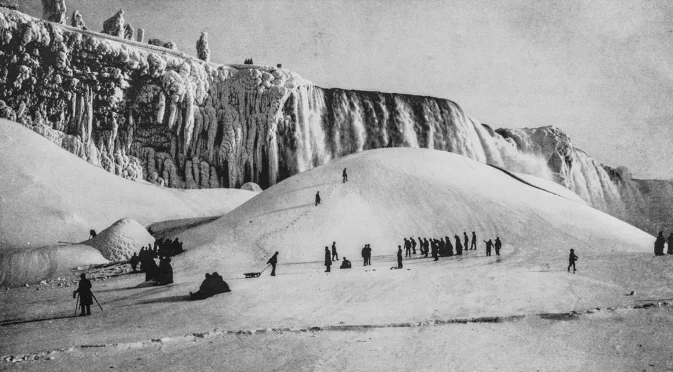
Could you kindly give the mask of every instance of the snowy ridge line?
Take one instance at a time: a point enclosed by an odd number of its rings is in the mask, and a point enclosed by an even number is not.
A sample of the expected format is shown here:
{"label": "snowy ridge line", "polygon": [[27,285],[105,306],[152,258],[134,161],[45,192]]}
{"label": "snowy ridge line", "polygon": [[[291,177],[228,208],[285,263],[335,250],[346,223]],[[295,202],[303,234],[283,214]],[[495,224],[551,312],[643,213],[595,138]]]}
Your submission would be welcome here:
{"label": "snowy ridge line", "polygon": [[415,322],[409,322],[382,324],[318,326],[299,328],[294,327],[278,328],[264,328],[249,330],[221,330],[216,328],[212,331],[191,333],[183,336],[158,338],[148,341],[102,344],[87,344],[32,354],[8,355],[0,357],[3,361],[11,363],[40,360],[53,360],[55,354],[95,348],[114,348],[122,350],[135,349],[169,343],[188,341],[196,342],[200,339],[204,339],[229,335],[236,335],[240,336],[260,334],[304,333],[324,331],[361,331],[373,329],[392,328],[409,328],[457,324],[480,323],[496,323],[515,322],[532,315],[548,320],[557,320],[564,321],[576,319],[580,316],[594,313],[605,310],[611,311],[622,310],[636,310],[662,307],[667,308],[673,307],[673,302],[649,302],[643,304],[617,307],[595,308],[586,310],[550,313],[543,313],[503,316],[490,316],[470,318],[457,318],[442,320],[431,320]]}
{"label": "snowy ridge line", "polygon": [[498,170],[499,170],[508,175],[516,180],[529,186],[540,190],[551,194],[568,200],[577,203],[577,201],[568,198],[564,196],[560,195],[548,190],[530,183],[517,176],[511,172],[505,169],[489,163],[486,164]]}

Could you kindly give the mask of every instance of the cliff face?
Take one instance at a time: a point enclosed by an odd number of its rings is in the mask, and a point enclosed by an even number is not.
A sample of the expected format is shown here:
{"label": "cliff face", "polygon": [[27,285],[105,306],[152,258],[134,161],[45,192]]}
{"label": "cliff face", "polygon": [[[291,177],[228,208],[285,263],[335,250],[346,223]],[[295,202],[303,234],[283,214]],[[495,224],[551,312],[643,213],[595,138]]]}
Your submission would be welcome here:
{"label": "cliff face", "polygon": [[666,209],[653,206],[644,211],[641,203],[652,204],[667,194],[653,184],[624,177],[621,172],[603,166],[572,146],[570,139],[560,130],[549,128],[495,131],[466,115],[458,105],[445,99],[408,95],[320,88],[285,69],[254,65],[218,65],[187,56],[177,51],[35,19],[10,10],[0,10],[0,116],[20,122],[91,163],[126,178],[141,179],[173,188],[239,187],[250,180],[266,187],[292,175],[342,156],[366,149],[395,146],[426,147],[458,153],[479,161],[553,180],[573,190],[593,206],[651,231],[659,219],[643,214]]}

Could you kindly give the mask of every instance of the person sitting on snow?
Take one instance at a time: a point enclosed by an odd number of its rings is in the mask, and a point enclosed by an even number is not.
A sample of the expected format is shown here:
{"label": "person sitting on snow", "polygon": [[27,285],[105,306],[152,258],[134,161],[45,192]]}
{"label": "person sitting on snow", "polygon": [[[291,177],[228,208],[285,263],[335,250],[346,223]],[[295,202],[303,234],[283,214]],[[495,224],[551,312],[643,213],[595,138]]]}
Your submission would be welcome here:
{"label": "person sitting on snow", "polygon": [[202,283],[199,290],[194,293],[190,292],[190,300],[199,300],[214,296],[216,294],[229,292],[231,291],[228,285],[218,273],[214,272],[212,275],[208,273],[205,274],[205,279]]}
{"label": "person sitting on snow", "polygon": [[340,267],[340,269],[351,269],[351,262],[345,257],[343,257],[343,259],[342,263]]}

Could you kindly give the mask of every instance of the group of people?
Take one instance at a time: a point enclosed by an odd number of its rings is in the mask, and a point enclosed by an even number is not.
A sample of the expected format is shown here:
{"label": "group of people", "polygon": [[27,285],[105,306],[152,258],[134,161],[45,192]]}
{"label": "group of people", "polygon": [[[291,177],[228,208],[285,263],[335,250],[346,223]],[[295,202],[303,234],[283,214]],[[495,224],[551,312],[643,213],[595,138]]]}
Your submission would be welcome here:
{"label": "group of people", "polygon": [[199,300],[214,296],[216,294],[229,292],[231,291],[227,283],[223,279],[217,272],[213,272],[212,274],[206,273],[205,278],[200,287],[198,291],[194,293],[190,292],[190,300]]}
{"label": "group of people", "polygon": [[[140,271],[146,273],[145,281],[155,281],[157,285],[164,285],[173,283],[173,270],[171,264],[170,265],[171,259],[168,255],[163,255],[159,254],[159,249],[155,241],[155,246],[153,250],[151,243],[146,247],[142,247],[139,254],[134,253],[130,260],[130,262],[133,272],[137,272],[137,266],[140,262]],[[159,263],[158,267],[155,259],[159,257]],[[182,243],[179,243],[180,250]],[[177,239],[175,241],[171,244],[175,243]]]}
{"label": "group of people", "polygon": [[665,239],[663,235],[663,231],[660,231],[655,241],[654,246],[654,251],[655,255],[665,255],[664,250],[666,243],[668,247],[666,254],[673,254],[673,232]]}
{"label": "group of people", "polygon": [[[412,237],[408,238],[404,238],[404,243],[405,257],[410,257],[414,254],[417,254],[416,247],[419,246],[420,254],[426,257],[431,254],[435,261],[441,256],[463,255],[463,251],[477,250],[477,237],[475,232],[472,232],[472,239],[468,238],[467,231],[463,233],[463,242],[458,235],[454,235],[455,243],[455,247],[452,243],[452,239],[447,236],[443,238],[426,238],[418,237],[418,242]],[[495,247],[496,255],[498,255],[502,246],[501,241],[498,236],[494,242],[490,239],[486,242],[486,255],[491,256],[492,247]],[[400,250],[399,254],[401,255],[401,246],[397,246]]]}

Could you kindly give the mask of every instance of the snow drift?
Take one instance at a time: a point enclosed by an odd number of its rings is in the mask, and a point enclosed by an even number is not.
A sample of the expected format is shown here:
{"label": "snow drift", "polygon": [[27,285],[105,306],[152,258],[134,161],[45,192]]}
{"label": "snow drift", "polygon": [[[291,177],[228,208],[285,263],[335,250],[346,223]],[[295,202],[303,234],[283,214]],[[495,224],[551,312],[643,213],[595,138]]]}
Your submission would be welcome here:
{"label": "snow drift", "polygon": [[18,250],[0,251],[0,285],[12,286],[27,283],[31,283],[46,279],[52,278],[60,274],[67,274],[70,269],[75,267],[109,263],[99,251],[89,246],[81,244],[75,245],[59,245]]}
{"label": "snow drift", "polygon": [[148,233],[146,229],[135,220],[127,218],[123,218],[101,232],[95,237],[83,243],[99,250],[103,256],[110,261],[120,261],[130,259],[133,253],[138,253],[141,247],[154,243],[155,239]]}
{"label": "snow drift", "polygon": [[[184,268],[241,270],[241,265],[262,266],[272,252],[279,251],[282,262],[321,261],[325,247],[336,241],[339,254],[359,261],[361,248],[367,243],[371,244],[374,255],[393,254],[403,238],[408,236],[439,237],[461,235],[465,231],[476,231],[482,249],[482,241],[500,236],[506,249],[519,249],[531,254],[558,254],[574,247],[597,252],[620,251],[648,252],[655,238],[640,230],[588,206],[577,198],[555,195],[555,189],[545,190],[545,182],[538,182],[533,186],[516,178],[500,170],[460,155],[435,150],[398,148],[366,151],[349,156],[292,177],[264,191],[220,219],[189,230],[180,235],[186,246],[195,247],[179,265]],[[342,184],[341,170],[348,167],[349,181]],[[320,190],[322,204],[314,207],[314,195]]]}
{"label": "snow drift", "polygon": [[102,230],[121,218],[127,217],[135,219],[142,225],[168,220],[200,217],[221,216],[256,194],[250,191],[233,189],[177,190],[123,179],[94,166],[61,149],[46,139],[19,124],[0,119],[0,203],[0,249],[45,246],[52,245],[59,241],[80,242],[89,238],[89,229]]}

